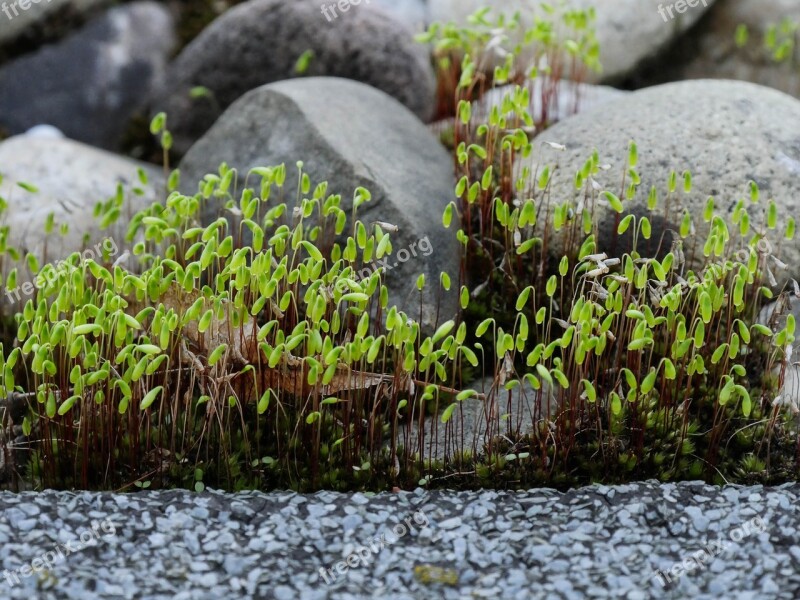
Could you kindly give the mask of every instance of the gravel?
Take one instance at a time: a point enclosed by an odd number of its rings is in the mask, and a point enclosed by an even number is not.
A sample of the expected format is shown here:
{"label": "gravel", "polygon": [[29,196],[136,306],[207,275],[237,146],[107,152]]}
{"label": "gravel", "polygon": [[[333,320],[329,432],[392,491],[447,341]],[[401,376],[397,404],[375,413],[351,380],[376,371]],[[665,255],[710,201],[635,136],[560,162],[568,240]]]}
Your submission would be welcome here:
{"label": "gravel", "polygon": [[[370,494],[237,493],[162,491],[129,494],[52,492],[0,495],[0,591],[2,598],[160,598],[171,599],[268,598],[292,600],[354,599],[581,598],[797,598],[800,594],[799,483],[773,488],[732,486],[717,488],[698,483],[666,484],[648,482],[618,486],[594,486],[562,493],[553,490],[454,492],[434,491]],[[19,571],[26,565],[37,569],[30,577]]]}

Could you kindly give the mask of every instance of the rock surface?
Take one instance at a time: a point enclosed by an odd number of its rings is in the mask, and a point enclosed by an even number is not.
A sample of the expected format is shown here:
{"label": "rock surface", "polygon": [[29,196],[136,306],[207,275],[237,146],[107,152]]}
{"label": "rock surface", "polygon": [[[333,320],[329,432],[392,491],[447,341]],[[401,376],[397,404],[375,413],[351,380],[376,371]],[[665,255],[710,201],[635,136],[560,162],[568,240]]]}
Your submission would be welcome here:
{"label": "rock surface", "polygon": [[[589,77],[593,81],[616,81],[630,73],[644,60],[658,53],[694,24],[707,11],[706,0],[692,0],[698,5],[680,14],[673,11],[674,18],[665,20],[659,13],[659,6],[672,4],[657,0],[569,0],[565,4],[570,8],[585,8],[595,5],[597,16],[596,29],[601,51],[602,75]],[[504,12],[510,14],[519,9],[523,17],[523,24],[532,25],[534,17],[546,17],[539,7],[543,4],[558,5],[544,0],[429,0],[429,17],[431,21],[453,21],[466,24],[466,18],[477,10],[486,6],[494,7],[495,13]],[[715,0],[707,0],[708,8]]]}
{"label": "rock surface", "polygon": [[[716,4],[689,34],[681,37],[670,50],[657,60],[646,73],[639,74],[637,84],[650,84],[683,79],[716,78],[743,80],[769,86],[800,98],[800,75],[795,66],[784,63],[776,63],[762,44],[768,27],[779,24],[784,18],[800,19],[800,0],[762,0],[755,2],[748,0],[727,0]],[[741,24],[747,25],[751,39],[744,48],[737,48],[735,40],[736,29]]]}
{"label": "rock surface", "polygon": [[[529,112],[536,124],[544,124],[548,127],[564,119],[579,113],[591,111],[624,97],[630,93],[613,87],[588,84],[579,84],[565,79],[560,82],[557,97],[550,93],[543,94],[544,80],[539,78],[529,83],[528,88],[530,95]],[[473,102],[472,112],[473,118],[477,123],[488,123],[491,111],[495,105],[502,109],[504,95],[514,93],[514,87],[509,85],[491,89],[479,99]],[[429,129],[441,139],[443,134],[448,136],[458,118],[454,116],[435,121],[429,125]]]}
{"label": "rock surface", "polygon": [[[763,207],[771,197],[778,205],[779,215],[796,217],[800,209],[800,102],[780,92],[748,83],[710,80],[698,80],[664,85],[639,91],[603,107],[601,119],[591,112],[566,119],[542,134],[533,157],[543,163],[559,165],[552,181],[552,198],[578,198],[574,186],[574,176],[596,148],[600,150],[600,162],[610,164],[610,170],[601,172],[597,183],[621,197],[619,181],[627,165],[629,142],[635,140],[639,149],[638,171],[642,179],[636,199],[628,204],[630,212],[643,211],[651,186],[658,186],[663,210],[669,173],[674,169],[679,175],[688,169],[693,175],[693,191],[687,195],[680,192],[671,200],[669,227],[677,232],[684,208],[690,212],[700,240],[705,241],[704,221],[700,218],[709,196],[713,196],[722,216],[729,215],[737,201],[748,194],[748,180],[755,180],[760,187]],[[789,276],[800,277],[800,242],[796,237],[794,243],[781,243],[780,258],[790,266]],[[600,226],[601,242],[614,231],[612,211],[606,210],[607,220]],[[653,240],[659,240],[666,224],[653,221]],[[545,141],[567,145],[567,150],[561,153],[545,145]],[[784,235],[781,223],[778,230],[769,235],[776,240]],[[751,217],[756,220],[756,212],[751,209]]]}
{"label": "rock surface", "polygon": [[[543,93],[544,81],[540,78],[532,81],[529,86],[531,102],[530,113],[536,123],[545,122],[552,124],[579,113],[590,111],[602,106],[616,101],[627,96],[629,92],[606,86],[587,84],[579,84],[565,80],[560,82],[558,87],[559,91],[557,97]],[[493,89],[477,102],[473,114],[487,122],[493,105],[502,105],[503,95],[513,92],[509,85]],[[543,103],[543,97],[548,101]]]}
{"label": "rock surface", "polygon": [[[50,491],[0,495],[0,581],[5,599],[80,599],[217,600],[221,598],[267,598],[279,600],[368,600],[375,598],[406,600],[493,598],[528,600],[597,598],[643,600],[651,598],[713,600],[722,598],[791,600],[800,594],[800,512],[800,486],[793,484],[776,488],[728,486],[721,488],[696,483],[664,484],[649,482],[617,486],[595,485],[561,494],[555,490],[458,492],[432,491],[348,495],[326,492],[306,496],[290,493],[197,494],[179,490],[125,494]],[[354,553],[349,565],[336,566]]]}
{"label": "rock surface", "polygon": [[[456,290],[460,263],[458,243],[453,229],[442,229],[442,211],[453,196],[454,182],[451,159],[441,145],[414,115],[394,99],[374,88],[351,80],[334,78],[303,78],[267,85],[250,92],[232,105],[205,136],[193,146],[181,162],[182,188],[185,193],[197,193],[197,183],[208,173],[216,173],[222,161],[244,173],[255,167],[287,164],[285,198],[294,198],[296,194],[296,161],[304,160],[304,169],[314,183],[328,182],[328,193],[342,194],[342,208],[349,213],[355,188],[362,185],[372,193],[372,200],[359,208],[359,218],[364,222],[383,221],[399,226],[399,232],[391,234],[394,251],[388,263],[390,267],[386,279],[390,292],[390,303],[396,303],[413,319],[420,315],[420,298],[416,286],[417,275],[425,272],[427,283],[423,297],[422,323],[429,326],[453,317],[457,311]],[[440,271],[447,271],[453,279],[452,292],[437,300]],[[207,219],[216,218],[220,207],[211,206]]]}
{"label": "rock surface", "polygon": [[62,41],[20,58],[0,68],[0,127],[13,134],[21,133],[38,124],[48,124],[58,128],[72,139],[110,149],[118,147],[134,112],[142,108],[148,97],[162,82],[168,57],[175,43],[174,24],[168,9],[154,2],[136,2],[109,11]]}
{"label": "rock surface", "polygon": [[372,0],[372,5],[383,10],[401,22],[405,24],[414,31],[423,31],[428,21],[428,13],[426,0]]}
{"label": "rock surface", "polygon": [[[382,11],[365,4],[350,7],[348,11],[328,20],[315,0],[252,0],[231,9],[213,23],[184,50],[170,67],[168,88],[153,103],[154,110],[168,112],[169,126],[175,136],[175,149],[180,155],[210,127],[221,113],[244,93],[261,85],[299,76],[296,67],[299,58],[307,51],[314,52],[304,75],[343,77],[367,83],[397,98],[424,121],[433,114],[435,86],[433,72],[423,47],[414,43],[412,31]],[[205,87],[211,94],[192,98],[190,92],[195,87]]]}
{"label": "rock surface", "polygon": [[[150,204],[163,192],[164,184],[160,171],[153,167],[105,152],[68,139],[41,139],[17,136],[0,143],[0,172],[3,176],[0,193],[8,205],[5,212],[0,212],[0,226],[8,226],[8,244],[21,252],[20,265],[2,264],[2,283],[14,265],[20,269],[17,293],[7,292],[0,300],[0,307],[11,301],[16,304],[18,295],[23,305],[34,292],[23,284],[32,280],[23,259],[28,251],[40,260],[57,261],[74,252],[94,248],[99,241],[112,240],[117,244],[107,243],[105,248],[114,254],[113,246],[119,251],[128,225],[128,216]],[[115,196],[118,183],[122,184],[129,199],[119,223],[101,231],[98,220],[93,216],[94,206]],[[55,229],[51,235],[45,236],[44,226],[49,213],[54,213]],[[148,174],[150,185],[140,185],[137,172],[141,167]],[[18,186],[20,182],[36,186],[39,191],[32,192]],[[69,232],[62,236],[58,230],[61,224],[69,225]],[[138,185],[144,192],[140,197],[129,192]]]}

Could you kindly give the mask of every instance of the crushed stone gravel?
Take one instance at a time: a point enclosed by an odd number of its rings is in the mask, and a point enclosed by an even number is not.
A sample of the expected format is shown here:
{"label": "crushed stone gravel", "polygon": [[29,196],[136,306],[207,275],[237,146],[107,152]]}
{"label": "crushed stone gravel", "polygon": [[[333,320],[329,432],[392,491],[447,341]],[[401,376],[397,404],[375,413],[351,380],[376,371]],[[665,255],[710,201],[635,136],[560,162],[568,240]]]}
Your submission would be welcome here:
{"label": "crushed stone gravel", "polygon": [[80,492],[2,493],[0,501],[0,599],[183,599],[258,598],[283,600],[430,599],[495,598],[511,599],[654,598],[800,598],[800,483],[773,488],[732,486],[720,488],[698,483],[665,484],[644,482],[617,486],[596,485],[563,493],[552,490],[451,492],[421,490],[381,494],[219,492],[151,491],[128,494]]}

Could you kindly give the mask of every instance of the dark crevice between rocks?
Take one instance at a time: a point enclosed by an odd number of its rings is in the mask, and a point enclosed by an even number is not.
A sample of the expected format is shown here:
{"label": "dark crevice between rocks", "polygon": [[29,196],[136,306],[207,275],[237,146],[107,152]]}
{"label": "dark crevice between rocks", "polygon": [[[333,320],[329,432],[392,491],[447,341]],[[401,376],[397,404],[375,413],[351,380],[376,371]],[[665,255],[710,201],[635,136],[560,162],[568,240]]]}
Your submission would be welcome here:
{"label": "dark crevice between rocks", "polygon": [[[30,26],[19,36],[0,46],[0,65],[26,54],[33,52],[45,45],[59,41],[73,33],[92,19],[108,10],[110,6],[97,6],[87,11],[76,11],[69,4],[56,10],[43,21]],[[176,19],[179,42],[174,52],[178,53],[214,20],[231,7],[246,0],[155,0],[161,4],[166,5]],[[136,0],[124,0],[111,3],[111,7],[138,1]]]}
{"label": "dark crevice between rocks", "polygon": [[160,3],[168,6],[177,22],[177,31],[179,42],[174,54],[179,52],[195,38],[214,20],[230,8],[247,0],[159,0]]}
{"label": "dark crevice between rocks", "polygon": [[92,10],[84,12],[74,10],[71,5],[66,5],[57,9],[43,21],[32,24],[24,30],[21,35],[0,46],[0,66],[14,59],[37,50],[46,44],[50,44],[61,40],[82,26],[95,16],[103,12],[104,7],[96,7]]}
{"label": "dark crevice between rocks", "polygon": [[684,79],[681,72],[684,66],[690,63],[700,52],[703,31],[709,31],[709,24],[714,17],[713,10],[708,10],[692,27],[676,38],[665,48],[644,61],[629,75],[609,84],[622,89],[631,91],[673,82]]}

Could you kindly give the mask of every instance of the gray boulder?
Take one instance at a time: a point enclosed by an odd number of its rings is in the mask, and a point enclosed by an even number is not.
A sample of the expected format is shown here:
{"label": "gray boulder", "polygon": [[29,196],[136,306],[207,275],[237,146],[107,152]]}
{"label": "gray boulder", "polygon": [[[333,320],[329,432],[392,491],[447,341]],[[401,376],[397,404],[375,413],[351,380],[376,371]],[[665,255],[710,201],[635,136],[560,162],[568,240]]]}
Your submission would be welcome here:
{"label": "gray boulder", "polygon": [[[683,79],[714,78],[744,80],[775,88],[800,98],[800,74],[795,64],[777,63],[773,60],[769,51],[764,48],[763,42],[769,26],[778,24],[787,17],[797,21],[800,11],[800,0],[726,0],[715,5],[689,35],[682,36],[679,42],[671,50],[652,65],[652,70],[642,74],[641,81],[645,83],[658,83]],[[741,24],[747,25],[751,38],[745,47],[737,48],[735,39],[736,29]]]}
{"label": "gray boulder", "polygon": [[[604,69],[602,75],[589,77],[593,81],[616,81],[633,72],[640,63],[660,52],[698,21],[715,0],[681,0],[684,11],[672,10],[672,19],[666,10],[667,6],[672,7],[676,2],[658,0],[566,0],[566,8],[581,8],[596,7],[597,20],[596,27],[601,54],[600,59]],[[488,6],[494,9],[492,14],[503,12],[511,14],[519,9],[524,26],[532,26],[535,17],[547,17],[540,8],[542,4],[559,5],[549,0],[429,0],[429,18],[433,21],[452,21],[464,25],[468,16],[481,8]],[[664,6],[666,19],[659,11],[660,6]]]}
{"label": "gray boulder", "polygon": [[386,12],[415,31],[420,31],[424,30],[427,24],[427,7],[426,0],[372,0],[371,4],[376,7]]}
{"label": "gray boulder", "polygon": [[[545,88],[544,79],[538,78],[527,82],[530,95],[529,112],[536,124],[544,124],[548,127],[564,119],[579,113],[594,110],[610,102],[614,102],[630,93],[613,87],[578,83],[567,80],[560,81],[558,94],[553,94],[550,87]],[[474,123],[487,123],[494,106],[501,110],[505,94],[514,94],[515,86],[507,85],[491,89],[480,98],[472,102],[472,117]],[[443,135],[450,137],[458,117],[453,116],[430,123],[429,129],[442,140]]]}
{"label": "gray boulder", "polygon": [[[293,198],[296,193],[295,162],[302,159],[313,183],[328,181],[329,192],[342,194],[342,208],[350,212],[354,188],[363,186],[372,192],[372,200],[359,208],[359,218],[366,223],[383,220],[399,227],[399,232],[392,234],[394,252],[386,279],[390,292],[390,303],[395,303],[413,319],[420,315],[420,297],[415,285],[418,274],[425,272],[427,283],[422,304],[422,325],[428,328],[453,317],[457,311],[457,284],[460,261],[455,229],[445,230],[442,225],[442,210],[454,196],[454,179],[452,162],[446,151],[418,119],[397,101],[375,88],[351,80],[334,78],[307,78],[284,81],[260,87],[239,99],[190,150],[179,165],[184,193],[197,193],[197,184],[207,173],[215,173],[223,161],[244,175],[252,168],[286,163],[287,167],[285,198]],[[452,292],[441,296],[438,291],[440,271],[447,271],[453,279]],[[221,208],[213,205],[206,219],[216,218]]]}
{"label": "gray boulder", "polygon": [[[432,69],[424,48],[414,43],[412,31],[382,11],[367,4],[349,5],[347,12],[324,13],[316,0],[252,0],[233,8],[216,20],[181,53],[169,69],[168,88],[153,103],[153,110],[167,112],[175,141],[175,151],[181,154],[208,129],[225,109],[246,92],[261,85],[297,77],[297,61],[308,51],[314,53],[304,74],[310,76],[331,76],[353,79],[373,86],[398,99],[423,120],[430,119],[434,109],[435,83]],[[199,86],[210,92],[200,96],[190,92]]]}
{"label": "gray boulder", "polygon": [[[646,199],[652,185],[659,189],[661,201],[659,213],[663,213],[667,184],[671,170],[681,174],[688,169],[693,175],[693,191],[688,195],[679,190],[673,197],[667,222],[662,216],[653,221],[653,244],[664,235],[662,250],[670,251],[671,231],[678,231],[684,208],[691,213],[700,240],[706,240],[706,225],[701,217],[709,196],[714,196],[719,212],[728,216],[739,199],[747,196],[751,179],[760,186],[763,208],[769,199],[775,199],[781,216],[797,216],[800,209],[799,187],[800,169],[800,101],[778,91],[748,83],[717,80],[697,80],[664,85],[635,92],[603,107],[602,112],[588,112],[566,119],[539,136],[534,155],[539,163],[557,165],[552,181],[551,197],[561,201],[573,198],[577,204],[583,192],[575,190],[574,176],[596,148],[600,152],[600,162],[611,166],[597,177],[597,184],[621,197],[620,180],[627,165],[629,142],[634,139],[639,149],[638,171],[642,179],[637,197],[626,204],[630,212],[646,214]],[[780,258],[790,266],[789,276],[800,277],[800,239],[790,243],[780,243]],[[600,224],[601,251],[608,251],[614,227],[612,212],[609,208],[604,213],[606,220]],[[769,235],[776,244],[784,232],[780,227]],[[566,151],[560,152],[544,142],[566,145]],[[751,207],[750,212],[754,224],[761,223],[761,218]],[[554,242],[553,252],[560,250]]]}
{"label": "gray boulder", "polygon": [[[26,253],[32,253],[42,262],[55,262],[78,250],[92,252],[95,258],[100,257],[105,249],[115,259],[121,256],[123,242],[130,216],[156,200],[164,191],[163,177],[159,169],[66,139],[43,139],[25,136],[17,136],[0,143],[0,173],[3,177],[0,194],[7,202],[7,209],[0,213],[0,227],[8,227],[8,245],[20,251],[21,259],[18,264],[3,262],[0,267],[3,285],[10,270],[16,266],[19,270],[17,290],[3,290],[0,308],[23,304],[36,293],[24,259]],[[97,219],[93,216],[95,205],[115,196],[118,184],[123,184],[128,199],[119,222],[102,231]],[[43,228],[50,213],[54,214],[55,230],[48,237]],[[142,168],[148,175],[149,185],[141,185],[137,170]],[[19,183],[34,185],[37,191],[21,188]],[[64,236],[59,230],[61,223],[70,227]],[[141,188],[141,196],[129,193],[136,187]]]}
{"label": "gray boulder", "polygon": [[[531,101],[529,109],[531,115],[536,123],[545,122],[549,124],[558,122],[575,114],[589,111],[616,101],[627,96],[629,92],[606,86],[587,84],[581,84],[566,80],[561,81],[558,86],[559,94],[551,96],[545,91],[544,79],[538,78],[529,82],[528,87]],[[487,122],[493,106],[502,106],[503,96],[514,92],[513,86],[502,86],[491,90],[475,103],[473,114],[482,122]],[[543,102],[543,97],[548,99],[547,103]]]}
{"label": "gray boulder", "polygon": [[64,40],[18,59],[0,68],[0,127],[12,134],[19,134],[37,124],[49,124],[61,130],[67,137],[109,149],[118,148],[132,114],[143,107],[150,94],[161,84],[169,55],[175,43],[174,24],[168,9],[154,2],[138,2],[110,10]]}

